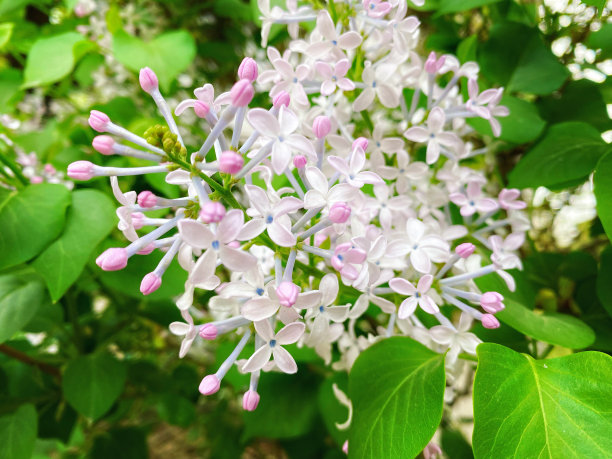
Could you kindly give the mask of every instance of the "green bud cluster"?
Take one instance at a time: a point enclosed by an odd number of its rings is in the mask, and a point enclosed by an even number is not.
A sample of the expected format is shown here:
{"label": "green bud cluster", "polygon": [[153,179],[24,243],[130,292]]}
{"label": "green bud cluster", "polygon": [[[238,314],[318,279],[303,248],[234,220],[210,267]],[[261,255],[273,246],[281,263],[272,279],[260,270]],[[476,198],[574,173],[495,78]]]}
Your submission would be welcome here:
{"label": "green bud cluster", "polygon": [[147,142],[159,148],[163,149],[167,156],[164,160],[169,161],[180,160],[185,161],[187,157],[187,151],[178,140],[176,135],[171,132],[167,126],[155,125],[145,131],[144,136]]}

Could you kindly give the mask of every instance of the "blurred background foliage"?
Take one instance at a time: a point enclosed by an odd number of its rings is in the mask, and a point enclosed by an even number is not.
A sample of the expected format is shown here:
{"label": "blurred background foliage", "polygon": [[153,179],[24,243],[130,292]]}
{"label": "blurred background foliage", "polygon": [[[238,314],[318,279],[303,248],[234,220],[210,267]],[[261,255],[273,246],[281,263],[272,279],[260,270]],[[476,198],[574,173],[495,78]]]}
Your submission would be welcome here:
{"label": "blurred background foliage", "polygon": [[[301,368],[298,376],[271,374],[261,379],[261,406],[253,413],[243,413],[240,399],[249,382],[233,368],[217,396],[201,397],[196,388],[208,368],[216,368],[233,345],[227,340],[195,347],[182,361],[177,358],[180,341],[168,332],[168,323],[181,319],[172,299],[182,291],[186,275],[176,263],[167,271],[162,288],[145,298],[138,291],[141,277],[157,264],[156,256],[138,257],[122,272],[101,272],[94,264],[95,257],[106,247],[123,245],[114,214],[115,204],[106,178],[74,185],[61,177],[70,161],[95,157],[97,164],[123,166],[139,164],[135,159],[95,156],[90,144],[95,134],[85,122],[90,109],[102,109],[117,123],[139,134],[160,120],[153,103],[139,88],[136,72],[145,65],[154,69],[171,106],[190,96],[194,88],[214,81],[218,92],[230,86],[243,55],[266,57],[259,47],[259,21],[256,1],[229,0],[187,1],[56,1],[0,0],[0,158],[4,164],[0,197],[0,458],[84,457],[105,458],[177,457],[252,458],[266,457],[337,458],[347,434],[334,427],[348,415],[332,394],[332,382],[346,390],[347,375],[332,373],[315,354],[302,349],[291,350]],[[528,188],[533,229],[516,295],[504,292],[523,312],[497,331],[477,329],[480,338],[539,356],[563,355],[583,347],[612,353],[612,254],[606,234],[612,231],[612,161],[609,157],[612,123],[608,115],[612,97],[612,26],[604,0],[575,1],[505,0],[429,0],[414,12],[422,22],[423,50],[456,54],[462,62],[475,59],[481,67],[481,87],[506,86],[504,100],[512,115],[501,120],[502,136],[494,145],[495,155],[490,166],[509,187]],[[471,420],[446,410],[440,443],[451,458],[472,457],[469,445]],[[554,335],[538,318],[541,311],[565,313],[574,317],[567,337]],[[173,189],[152,175],[124,180],[124,189],[151,189],[172,197]],[[202,129],[188,114],[180,119],[186,143],[197,145]],[[283,49],[288,37],[284,28],[272,29],[269,43]],[[480,135],[491,136],[489,124],[475,119],[471,125]],[[594,172],[600,219],[596,215],[592,176]],[[571,341],[579,331],[588,335],[582,342]],[[27,186],[38,177],[49,183]]]}

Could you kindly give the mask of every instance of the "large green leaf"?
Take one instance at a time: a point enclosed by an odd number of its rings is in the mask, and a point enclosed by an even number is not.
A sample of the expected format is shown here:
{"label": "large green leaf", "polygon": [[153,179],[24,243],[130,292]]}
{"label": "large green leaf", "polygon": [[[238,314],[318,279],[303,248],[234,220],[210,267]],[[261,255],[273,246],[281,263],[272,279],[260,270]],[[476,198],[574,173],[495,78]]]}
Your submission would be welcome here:
{"label": "large green leaf", "polygon": [[595,32],[590,33],[586,43],[589,48],[597,50],[597,49],[601,49],[601,58],[608,58],[612,56],[612,23],[607,23],[602,25],[601,29]]}
{"label": "large green leaf", "polygon": [[14,194],[7,200],[0,210],[0,222],[2,222],[2,231],[0,231],[0,269],[16,265],[26,261],[34,257],[61,233],[64,224],[66,209],[70,203],[70,194],[66,187],[56,184],[42,184],[29,186],[22,191]]}
{"label": "large green leaf", "polygon": [[147,66],[156,72],[161,88],[167,91],[174,79],[192,63],[196,53],[196,48],[194,39],[187,31],[181,30],[165,32],[147,43],[121,30],[113,35],[113,52],[116,59],[128,68],[134,71],[138,71],[142,68]]}
{"label": "large green leaf", "polygon": [[66,32],[61,34],[49,37],[40,38],[35,42],[30,51],[27,58],[24,76],[24,87],[31,87],[43,85],[59,81],[70,73],[74,67],[79,50],[79,45],[89,46],[89,44],[81,34],[77,32]]}
{"label": "large green leaf", "polygon": [[559,189],[571,185],[579,184],[586,180],[595,167],[598,161],[611,147],[603,141],[598,130],[588,124],[581,122],[567,122],[554,125],[548,130],[542,140],[526,153],[509,175],[509,187],[524,188],[543,186],[554,189]]}
{"label": "large green leaf", "polygon": [[530,457],[563,458],[600,458],[609,457],[612,450],[612,396],[612,357],[598,352],[585,352],[559,358],[538,361],[525,354],[520,354],[500,345],[486,343],[480,345],[477,350],[479,361],[474,384],[474,424],[473,445],[476,458],[525,458]]}
{"label": "large green leaf", "polygon": [[509,22],[496,25],[492,28],[489,40],[484,44],[479,56],[479,60],[484,76],[494,82],[506,86],[508,91],[536,94],[549,94],[560,87],[569,75],[569,71],[558,60],[544,43],[538,29],[529,27],[518,23]]}
{"label": "large green leaf", "polygon": [[27,459],[31,458],[33,452],[37,434],[37,415],[34,406],[30,404],[26,404],[20,406],[14,413],[0,417],[0,457],[14,459]]}
{"label": "large green leaf", "polygon": [[501,1],[502,0],[444,0],[441,5],[437,12],[439,14],[453,13],[454,12],[465,11]]}
{"label": "large green leaf", "polygon": [[612,177],[612,152],[602,157],[596,167],[594,177],[594,191],[596,199],[596,206],[598,215],[607,234],[608,238],[612,240]]}
{"label": "large green leaf", "polygon": [[414,457],[425,448],[438,427],[441,419],[445,384],[444,355],[433,352],[421,344],[407,337],[393,337],[375,344],[362,353],[354,363],[349,376],[349,397],[353,404],[354,411],[349,436],[351,458],[407,458]]}
{"label": "large green leaf", "polygon": [[608,246],[601,254],[601,264],[598,272],[596,285],[597,287],[597,295],[599,300],[608,313],[612,316],[612,246]]}
{"label": "large green leaf", "polygon": [[0,343],[10,339],[14,334],[22,329],[35,315],[43,303],[48,303],[48,297],[46,297],[43,285],[39,278],[26,274],[7,274],[0,277]]}
{"label": "large green leaf", "polygon": [[[526,143],[534,140],[540,135],[546,124],[541,118],[535,106],[528,102],[505,94],[500,101],[500,105],[506,106],[510,111],[510,116],[498,118],[502,128],[501,132],[500,139],[515,143]],[[489,136],[493,136],[489,121],[479,118],[469,118],[467,122],[479,132]]]}
{"label": "large green leaf", "polygon": [[116,218],[112,201],[102,192],[92,189],[76,190],[72,196],[72,205],[68,212],[66,223],[63,234],[46,249],[40,255],[32,264],[45,280],[53,301],[57,301],[76,280],[81,273],[94,249],[108,234],[114,226]]}
{"label": "large green leaf", "polygon": [[595,335],[592,329],[578,318],[564,314],[533,311],[533,304],[527,304],[525,298],[518,293],[510,292],[504,283],[495,273],[476,279],[476,283],[482,291],[495,291],[501,293],[504,297],[505,309],[497,313],[496,317],[503,323],[524,334],[545,342],[573,349],[582,349],[587,347],[595,341]]}
{"label": "large green leaf", "polygon": [[80,413],[92,419],[97,419],[108,411],[122,392],[126,379],[126,369],[123,363],[104,353],[100,353],[79,357],[69,362],[63,376],[62,389],[66,400]]}

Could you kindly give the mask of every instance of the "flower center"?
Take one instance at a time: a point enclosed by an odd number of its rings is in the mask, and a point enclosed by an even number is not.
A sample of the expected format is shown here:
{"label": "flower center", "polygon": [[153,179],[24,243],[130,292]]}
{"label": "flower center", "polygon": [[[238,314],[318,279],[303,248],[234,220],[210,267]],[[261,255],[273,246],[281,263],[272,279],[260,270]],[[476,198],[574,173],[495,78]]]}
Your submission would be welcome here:
{"label": "flower center", "polygon": [[331,43],[335,46],[339,45],[338,44],[337,40],[332,40]]}
{"label": "flower center", "polygon": [[257,295],[262,296],[264,292],[264,289],[260,287],[256,289],[256,291]]}
{"label": "flower center", "polygon": [[270,347],[274,347],[276,344],[277,343],[275,339],[273,339],[269,341],[269,345]]}
{"label": "flower center", "polygon": [[319,307],[319,312],[322,313],[324,312],[324,306],[322,305],[320,306]]}
{"label": "flower center", "polygon": [[271,224],[273,221],[274,220],[272,215],[267,215],[265,220],[267,224]]}
{"label": "flower center", "polygon": [[211,245],[214,250],[219,250],[220,244],[218,240],[214,240]]}

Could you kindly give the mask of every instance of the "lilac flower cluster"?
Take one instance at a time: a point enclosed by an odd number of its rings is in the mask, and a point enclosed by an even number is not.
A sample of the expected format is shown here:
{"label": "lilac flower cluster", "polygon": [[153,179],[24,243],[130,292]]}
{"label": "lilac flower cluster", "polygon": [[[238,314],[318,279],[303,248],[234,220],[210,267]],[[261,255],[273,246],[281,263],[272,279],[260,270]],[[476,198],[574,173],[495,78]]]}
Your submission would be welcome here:
{"label": "lilac flower cluster", "polygon": [[[206,396],[215,393],[232,365],[251,375],[250,386],[243,399],[244,410],[255,410],[259,401],[257,386],[262,371],[297,372],[298,367],[286,345],[310,346],[335,370],[348,370],[360,352],[377,340],[397,334],[408,335],[439,352],[449,351],[445,364],[452,372],[462,352],[474,354],[479,339],[468,330],[475,319],[488,329],[500,327],[495,314],[504,308],[502,294],[479,291],[473,279],[495,272],[514,290],[514,279],[505,270],[522,267],[518,255],[528,224],[518,190],[499,190],[487,178],[481,158],[489,149],[465,121],[470,116],[488,120],[495,135],[501,133],[498,119],[509,111],[499,104],[503,89],[478,90],[478,64],[432,53],[425,60],[418,55],[419,21],[408,14],[406,0],[335,3],[335,15],[287,0],[287,9],[271,8],[268,1],[260,0],[264,43],[273,24],[287,24],[292,40],[284,53],[269,46],[267,63],[245,58],[238,70],[238,80],[228,92],[217,95],[211,83],[195,90],[195,97],[175,106],[174,116],[192,109],[206,127],[201,147],[185,146],[170,107],[160,93],[155,74],[147,67],[140,72],[140,84],[155,102],[168,126],[152,126],[142,137],[114,124],[104,112],[92,111],[88,123],[101,134],[92,143],[100,154],[131,156],[152,164],[129,168],[102,167],[83,160],[69,165],[68,176],[79,181],[107,175],[118,202],[119,228],[130,243],[124,247],[107,249],[96,261],[103,270],[123,270],[131,258],[158,250],[166,253],[154,271],[143,277],[140,289],[145,296],[160,288],[165,271],[175,258],[189,274],[184,291],[176,303],[185,321],[169,325],[172,332],[183,337],[179,357],[185,356],[196,339],[211,340],[230,332],[239,337],[238,345],[216,372],[204,377],[198,390]],[[183,197],[171,199],[148,192],[122,191],[117,176],[165,173],[165,181],[183,191]],[[197,290],[216,292],[206,306],[209,322],[195,325]],[[249,107],[256,92],[268,93],[273,105],[268,109]],[[417,308],[435,318],[439,324],[429,329],[418,319]],[[317,21],[313,31],[301,36],[300,22]],[[376,316],[377,329],[359,320],[367,314]],[[168,218],[149,217],[148,211],[167,209]],[[459,314],[443,315],[442,305],[456,306]],[[237,360],[248,344],[253,347],[247,360]],[[461,84],[469,88],[464,98]]]}

